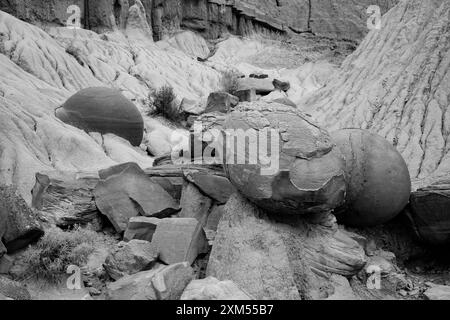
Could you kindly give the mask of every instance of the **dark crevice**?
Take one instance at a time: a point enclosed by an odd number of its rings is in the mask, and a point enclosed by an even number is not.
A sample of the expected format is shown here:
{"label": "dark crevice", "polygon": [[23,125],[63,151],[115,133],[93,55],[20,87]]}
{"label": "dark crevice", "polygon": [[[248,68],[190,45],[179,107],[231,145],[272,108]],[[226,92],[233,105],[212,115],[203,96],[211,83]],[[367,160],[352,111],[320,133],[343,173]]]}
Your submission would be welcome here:
{"label": "dark crevice", "polygon": [[88,30],[91,30],[90,19],[90,13],[89,0],[84,0],[84,28]]}
{"label": "dark crevice", "polygon": [[311,1],[313,0],[309,0],[308,3],[308,13],[307,26],[307,30],[312,33],[313,33],[312,30],[311,25],[312,9],[312,5]]}

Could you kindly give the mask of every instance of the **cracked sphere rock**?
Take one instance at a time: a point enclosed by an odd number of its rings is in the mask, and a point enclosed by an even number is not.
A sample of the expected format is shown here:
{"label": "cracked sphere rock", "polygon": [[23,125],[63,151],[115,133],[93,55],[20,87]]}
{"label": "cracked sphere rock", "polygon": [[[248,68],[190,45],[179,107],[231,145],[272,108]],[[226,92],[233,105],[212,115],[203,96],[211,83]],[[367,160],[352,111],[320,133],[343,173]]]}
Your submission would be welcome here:
{"label": "cracked sphere rock", "polygon": [[[224,159],[226,172],[230,180],[243,195],[260,207],[274,214],[299,214],[323,212],[332,210],[343,203],[346,189],[344,169],[344,159],[333,143],[328,133],[313,123],[311,119],[300,111],[284,105],[259,101],[251,103],[242,103],[226,119],[224,127],[227,136]],[[245,161],[239,160],[239,156],[245,156]],[[266,136],[267,143],[263,143]],[[244,152],[242,145],[246,147]]]}
{"label": "cracked sphere rock", "polygon": [[118,91],[114,89],[99,87],[91,87],[80,91],[68,99],[55,113],[60,120],[68,124],[88,132],[98,132],[102,134],[111,133],[128,140],[134,146],[139,146],[143,140],[144,125],[142,116],[136,106]]}
{"label": "cracked sphere rock", "polygon": [[397,150],[386,140],[380,136],[360,129],[345,129],[330,134],[346,159],[346,170],[347,189],[346,202],[337,215],[340,222],[353,227],[367,227],[379,225],[387,222],[399,214],[408,203],[411,191],[411,181],[408,169],[405,161]]}

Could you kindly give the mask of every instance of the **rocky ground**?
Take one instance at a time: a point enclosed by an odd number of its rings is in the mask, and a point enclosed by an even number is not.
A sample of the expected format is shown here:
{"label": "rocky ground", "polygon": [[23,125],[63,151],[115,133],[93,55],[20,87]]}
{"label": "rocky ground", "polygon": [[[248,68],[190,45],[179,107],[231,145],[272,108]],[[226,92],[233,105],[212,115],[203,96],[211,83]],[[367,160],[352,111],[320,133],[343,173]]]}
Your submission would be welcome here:
{"label": "rocky ground", "polygon": [[[384,14],[381,30],[366,31],[364,4],[336,6],[335,1],[285,1],[275,8],[271,2],[258,7],[251,1],[225,1],[225,19],[213,18],[220,5],[213,1],[182,1],[182,8],[168,2],[122,1],[119,9],[107,1],[98,1],[83,18],[84,29],[69,29],[60,25],[65,15],[62,2],[47,4],[55,16],[50,19],[35,2],[0,1],[0,299],[194,300],[219,299],[361,300],[366,299],[450,299],[450,261],[444,257],[450,240],[449,217],[449,80],[450,6],[446,0],[427,2],[416,0],[378,1]],[[169,153],[192,136],[192,121],[201,120],[210,129],[281,128],[282,172],[266,177],[253,167],[172,163]],[[116,132],[136,126],[125,121],[125,115],[85,116],[87,121],[123,121],[118,131],[98,132],[67,121],[56,109],[68,110],[67,99],[82,89],[92,87],[110,87],[136,106],[142,144]],[[174,89],[173,104],[182,118],[175,122],[152,113],[156,101],[152,92],[166,85]],[[80,268],[81,287],[71,291],[66,270],[71,265]],[[341,143],[335,130],[346,128],[364,129]],[[236,83],[232,95],[223,91],[227,73]],[[377,215],[377,225],[366,222]],[[372,132],[386,139],[373,138]]]}

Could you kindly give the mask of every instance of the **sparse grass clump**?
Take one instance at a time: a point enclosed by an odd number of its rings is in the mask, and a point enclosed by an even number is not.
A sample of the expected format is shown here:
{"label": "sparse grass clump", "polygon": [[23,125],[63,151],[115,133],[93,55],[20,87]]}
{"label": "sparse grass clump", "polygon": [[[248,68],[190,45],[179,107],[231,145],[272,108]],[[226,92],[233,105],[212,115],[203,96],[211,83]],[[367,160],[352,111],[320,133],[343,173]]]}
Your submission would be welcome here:
{"label": "sparse grass clump", "polygon": [[233,95],[235,95],[239,87],[239,77],[237,71],[228,70],[223,73],[221,81],[221,86],[223,91]]}
{"label": "sparse grass clump", "polygon": [[24,261],[28,266],[26,272],[23,276],[34,276],[39,279],[43,279],[54,283],[58,282],[62,275],[66,273],[67,267],[71,265],[75,265],[81,267],[87,263],[90,254],[94,252],[96,247],[103,240],[101,236],[94,231],[77,227],[70,231],[64,231],[56,227],[52,227],[46,231],[45,235],[41,239],[36,245],[30,247],[24,254]]}
{"label": "sparse grass clump", "polygon": [[153,110],[149,110],[149,115],[160,115],[173,122],[177,123],[181,121],[181,113],[178,106],[174,103],[176,96],[172,87],[167,85],[166,85],[156,90],[151,92],[150,97],[153,101]]}

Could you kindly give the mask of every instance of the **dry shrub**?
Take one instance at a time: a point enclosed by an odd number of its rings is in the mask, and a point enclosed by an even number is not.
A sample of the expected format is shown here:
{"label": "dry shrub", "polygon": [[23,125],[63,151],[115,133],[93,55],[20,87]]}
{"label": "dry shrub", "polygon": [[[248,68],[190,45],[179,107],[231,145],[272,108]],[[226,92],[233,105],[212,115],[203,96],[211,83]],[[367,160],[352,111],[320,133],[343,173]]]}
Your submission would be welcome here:
{"label": "dry shrub", "polygon": [[102,236],[94,231],[77,227],[70,231],[64,231],[56,227],[46,230],[45,234],[36,245],[30,246],[24,254],[23,260],[27,265],[27,270],[23,276],[34,276],[39,279],[43,279],[52,282],[58,282],[62,275],[66,273],[67,267],[71,265],[75,265],[81,267],[86,264],[90,254],[94,252],[99,243],[104,240]]}
{"label": "dry shrub", "polygon": [[153,110],[149,111],[149,115],[160,115],[171,121],[178,123],[181,119],[181,113],[178,106],[174,103],[176,96],[172,87],[167,85],[166,85],[154,91],[150,94],[153,101]]}

